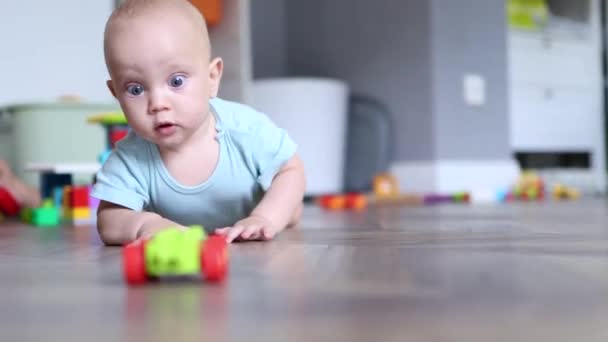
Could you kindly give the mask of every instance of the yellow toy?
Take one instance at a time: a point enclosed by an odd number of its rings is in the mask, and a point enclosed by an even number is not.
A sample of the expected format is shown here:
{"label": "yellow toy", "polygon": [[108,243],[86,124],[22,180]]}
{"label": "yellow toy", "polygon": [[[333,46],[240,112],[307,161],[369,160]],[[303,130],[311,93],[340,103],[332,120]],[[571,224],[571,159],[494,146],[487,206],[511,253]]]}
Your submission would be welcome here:
{"label": "yellow toy", "polygon": [[557,200],[564,200],[562,199],[571,200],[575,200],[579,198],[580,198],[580,191],[574,188],[562,185],[563,184],[555,184],[553,188],[553,198]]}

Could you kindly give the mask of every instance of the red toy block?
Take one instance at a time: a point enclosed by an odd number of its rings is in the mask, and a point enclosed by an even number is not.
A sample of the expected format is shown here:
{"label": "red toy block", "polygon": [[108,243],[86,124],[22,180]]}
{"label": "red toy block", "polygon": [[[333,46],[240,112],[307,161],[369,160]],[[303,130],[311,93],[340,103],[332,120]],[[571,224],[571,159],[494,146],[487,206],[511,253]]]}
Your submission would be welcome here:
{"label": "red toy block", "polygon": [[0,187],[0,212],[7,216],[15,216],[19,214],[21,208],[20,207],[16,200],[10,192],[4,188]]}
{"label": "red toy block", "polygon": [[114,147],[116,143],[122,139],[128,134],[129,130],[125,128],[126,129],[115,130],[111,132],[110,137],[112,147]]}
{"label": "red toy block", "polygon": [[74,186],[70,194],[70,200],[69,207],[73,208],[80,207],[89,207],[89,190],[88,186]]}

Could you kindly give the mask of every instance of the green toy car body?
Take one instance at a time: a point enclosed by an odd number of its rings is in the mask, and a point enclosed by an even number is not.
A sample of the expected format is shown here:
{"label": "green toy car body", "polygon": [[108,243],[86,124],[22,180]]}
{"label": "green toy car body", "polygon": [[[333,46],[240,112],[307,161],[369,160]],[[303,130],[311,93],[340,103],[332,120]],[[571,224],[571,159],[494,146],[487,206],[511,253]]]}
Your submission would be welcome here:
{"label": "green toy car body", "polygon": [[205,233],[202,227],[191,227],[187,232],[174,229],[165,230],[160,232],[146,244],[145,257],[146,267],[148,275],[160,277],[169,275],[176,276],[200,273],[199,248],[201,241],[206,239]]}

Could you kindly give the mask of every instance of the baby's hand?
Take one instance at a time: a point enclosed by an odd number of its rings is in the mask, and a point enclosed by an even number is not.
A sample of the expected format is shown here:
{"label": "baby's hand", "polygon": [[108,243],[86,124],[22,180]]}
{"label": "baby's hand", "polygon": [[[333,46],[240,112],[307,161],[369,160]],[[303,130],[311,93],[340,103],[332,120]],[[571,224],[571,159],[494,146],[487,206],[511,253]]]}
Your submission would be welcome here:
{"label": "baby's hand", "polygon": [[267,219],[260,216],[256,216],[252,215],[234,224],[234,226],[221,228],[215,230],[216,234],[224,236],[229,243],[236,239],[241,241],[248,240],[270,240],[281,230],[275,226]]}
{"label": "baby's hand", "polygon": [[177,225],[163,226],[147,226],[145,225],[141,227],[137,233],[136,240],[137,241],[147,240],[150,239],[159,232],[167,229],[174,228],[178,228],[184,230],[188,228],[181,226]]}
{"label": "baby's hand", "polygon": [[13,176],[11,168],[5,160],[0,159],[0,185],[5,185],[5,183],[7,183],[11,180]]}

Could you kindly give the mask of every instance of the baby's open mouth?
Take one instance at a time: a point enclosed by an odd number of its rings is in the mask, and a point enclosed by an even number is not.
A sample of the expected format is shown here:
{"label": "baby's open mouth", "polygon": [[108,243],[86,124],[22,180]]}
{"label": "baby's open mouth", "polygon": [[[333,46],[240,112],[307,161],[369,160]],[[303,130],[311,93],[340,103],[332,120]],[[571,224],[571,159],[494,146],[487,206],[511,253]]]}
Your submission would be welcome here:
{"label": "baby's open mouth", "polygon": [[174,133],[177,126],[175,124],[171,123],[161,123],[156,125],[156,131],[162,135],[170,135]]}
{"label": "baby's open mouth", "polygon": [[157,128],[158,129],[168,128],[174,126],[174,124],[170,123],[164,123],[157,125],[156,129]]}

